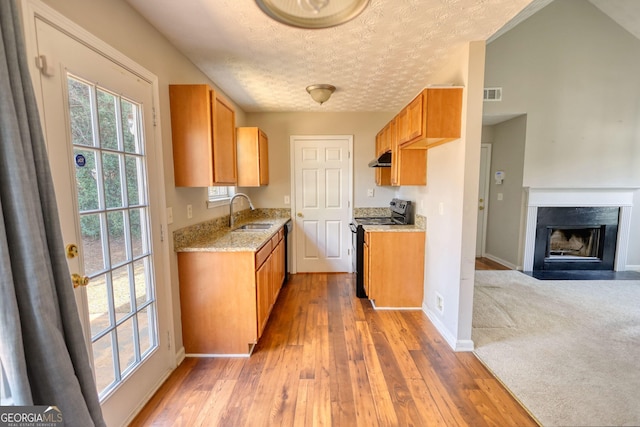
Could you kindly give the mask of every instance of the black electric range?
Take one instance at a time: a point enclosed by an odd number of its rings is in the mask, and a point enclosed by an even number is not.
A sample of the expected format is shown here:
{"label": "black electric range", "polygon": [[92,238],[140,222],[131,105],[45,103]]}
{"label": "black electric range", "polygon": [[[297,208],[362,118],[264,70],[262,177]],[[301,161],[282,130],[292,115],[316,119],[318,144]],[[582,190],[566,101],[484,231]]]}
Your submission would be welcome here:
{"label": "black electric range", "polygon": [[391,215],[387,217],[360,217],[354,218],[350,226],[352,233],[352,249],[355,256],[352,258],[353,262],[353,270],[356,275],[356,295],[360,298],[365,298],[367,297],[363,282],[364,252],[364,225],[404,225],[413,224],[413,211],[411,201],[403,200],[394,198],[390,203],[390,209]]}

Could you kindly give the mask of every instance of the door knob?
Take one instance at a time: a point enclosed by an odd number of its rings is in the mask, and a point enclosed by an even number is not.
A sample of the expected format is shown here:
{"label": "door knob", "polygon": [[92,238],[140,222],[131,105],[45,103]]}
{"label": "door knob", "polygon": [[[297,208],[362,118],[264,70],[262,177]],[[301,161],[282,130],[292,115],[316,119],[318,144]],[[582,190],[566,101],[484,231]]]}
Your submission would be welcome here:
{"label": "door knob", "polygon": [[86,286],[89,284],[90,280],[87,276],[81,276],[77,273],[73,273],[71,276],[73,287],[76,288],[82,286]]}
{"label": "door knob", "polygon": [[303,214],[300,212],[299,213],[298,211],[297,216],[301,218],[303,217]]}

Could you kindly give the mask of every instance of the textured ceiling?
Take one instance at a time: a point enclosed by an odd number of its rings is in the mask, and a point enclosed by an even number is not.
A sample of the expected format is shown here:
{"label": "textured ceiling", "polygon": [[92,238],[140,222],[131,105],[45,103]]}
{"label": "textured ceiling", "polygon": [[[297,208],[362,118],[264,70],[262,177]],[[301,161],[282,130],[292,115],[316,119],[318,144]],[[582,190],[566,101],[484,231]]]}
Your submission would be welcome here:
{"label": "textured ceiling", "polygon": [[[317,30],[306,30],[289,27],[271,20],[256,5],[254,0],[127,0],[246,112],[323,111],[398,111],[428,84],[447,84],[452,82],[433,81],[433,77],[447,61],[452,51],[468,41],[487,40],[530,3],[524,13],[533,14],[551,0],[482,0],[371,0],[369,7],[357,18],[341,26]],[[305,90],[307,85],[326,82],[338,87],[331,99],[321,106],[313,101]]]}

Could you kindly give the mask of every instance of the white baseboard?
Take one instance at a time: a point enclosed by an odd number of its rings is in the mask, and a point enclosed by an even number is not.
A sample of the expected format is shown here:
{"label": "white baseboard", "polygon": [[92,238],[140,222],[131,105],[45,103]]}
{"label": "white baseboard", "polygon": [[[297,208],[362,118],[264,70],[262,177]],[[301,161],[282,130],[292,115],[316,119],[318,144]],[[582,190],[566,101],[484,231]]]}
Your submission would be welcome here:
{"label": "white baseboard", "polygon": [[639,271],[640,273],[640,265],[627,265],[625,266],[626,270],[631,271]]}
{"label": "white baseboard", "polygon": [[470,352],[474,351],[474,344],[472,340],[459,340],[454,337],[446,327],[440,320],[436,314],[425,305],[423,304],[422,310],[427,316],[431,322],[436,328],[441,335],[454,351],[459,352]]}
{"label": "white baseboard", "polygon": [[503,265],[510,268],[514,270],[518,270],[518,266],[502,259],[496,256],[487,253],[483,256],[493,261]]}
{"label": "white baseboard", "polygon": [[186,356],[185,349],[184,347],[181,347],[178,351],[175,356],[176,360],[176,367],[180,365],[184,360]]}
{"label": "white baseboard", "polygon": [[161,376],[158,381],[154,386],[149,393],[147,393],[140,403],[133,411],[127,419],[124,425],[126,426],[130,424],[134,419],[138,415],[151,399],[154,395],[160,388],[174,371],[173,369],[172,369],[165,373],[167,374]]}

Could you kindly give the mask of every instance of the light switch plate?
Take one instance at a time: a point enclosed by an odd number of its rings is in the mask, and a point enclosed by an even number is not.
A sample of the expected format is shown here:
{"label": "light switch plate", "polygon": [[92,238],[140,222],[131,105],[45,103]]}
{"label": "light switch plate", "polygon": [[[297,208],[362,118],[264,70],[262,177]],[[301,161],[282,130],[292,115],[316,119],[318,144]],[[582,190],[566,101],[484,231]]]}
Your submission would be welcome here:
{"label": "light switch plate", "polygon": [[188,206],[187,204],[187,218],[190,219],[193,217],[192,206],[190,203]]}
{"label": "light switch plate", "polygon": [[172,207],[167,207],[166,211],[167,223],[168,224],[172,224],[173,222],[173,214]]}
{"label": "light switch plate", "polygon": [[289,205],[290,203],[290,196],[286,195],[284,197],[284,203],[285,205]]}

